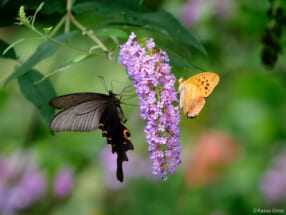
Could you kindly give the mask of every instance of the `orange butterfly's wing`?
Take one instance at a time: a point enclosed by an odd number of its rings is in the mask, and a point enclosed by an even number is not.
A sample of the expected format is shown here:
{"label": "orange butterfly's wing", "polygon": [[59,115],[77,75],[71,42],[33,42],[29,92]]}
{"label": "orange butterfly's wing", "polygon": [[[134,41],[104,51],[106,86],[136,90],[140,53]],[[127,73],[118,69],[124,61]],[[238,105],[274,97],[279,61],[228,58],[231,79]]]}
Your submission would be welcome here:
{"label": "orange butterfly's wing", "polygon": [[205,98],[201,96],[200,91],[200,89],[194,85],[190,84],[185,84],[183,89],[181,90],[180,101],[180,108],[183,109],[185,115],[186,113],[188,117],[193,118],[197,116],[203,107],[205,103]]}
{"label": "orange butterfly's wing", "polygon": [[206,73],[201,73],[194,76],[193,76],[186,81],[185,82],[182,78],[178,81],[180,82],[179,91],[181,93],[180,98],[180,107],[189,118],[193,118],[197,116],[205,105],[206,98],[209,96],[218,83],[219,81],[219,77],[217,74],[209,72],[204,72]]}
{"label": "orange butterfly's wing", "polygon": [[208,72],[204,72],[193,76],[186,81],[185,83],[188,84],[192,84],[196,86],[200,89],[200,92],[203,97],[208,97],[214,89],[218,83],[219,81],[219,76],[215,73]]}
{"label": "orange butterfly's wing", "polygon": [[195,118],[200,112],[204,106],[205,104],[205,98],[200,96],[198,97],[194,100],[194,101],[192,105],[191,104],[188,110],[187,117],[190,118]]}

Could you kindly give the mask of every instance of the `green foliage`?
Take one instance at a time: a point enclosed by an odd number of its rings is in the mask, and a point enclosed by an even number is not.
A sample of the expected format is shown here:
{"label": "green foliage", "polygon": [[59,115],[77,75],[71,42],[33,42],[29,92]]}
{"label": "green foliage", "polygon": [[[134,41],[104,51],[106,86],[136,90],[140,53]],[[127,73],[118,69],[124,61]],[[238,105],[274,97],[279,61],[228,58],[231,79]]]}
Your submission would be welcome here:
{"label": "green foliage", "polygon": [[44,5],[44,2],[42,2],[36,10],[32,19],[31,24],[33,27],[34,25],[34,23],[37,15],[40,11],[40,9],[41,11]]}
{"label": "green foliage", "polygon": [[30,26],[30,21],[26,15],[24,8],[24,6],[21,6],[19,10],[19,15],[18,20],[23,24],[28,27]]}
{"label": "green foliage", "polygon": [[[170,60],[170,64],[173,66],[185,68],[191,69],[195,69],[199,71],[203,71],[203,69],[183,59],[174,53],[170,52],[168,52],[168,55]],[[181,76],[182,78],[182,74],[181,71],[175,70],[174,69],[173,73],[176,77],[178,80]]]}
{"label": "green foliage", "polygon": [[196,40],[194,36],[179,23],[170,13],[164,11],[152,12],[154,13],[147,12],[143,12],[138,9],[138,11],[130,10],[126,8],[121,4],[115,3],[111,4],[107,4],[104,2],[86,2],[84,3],[78,4],[72,9],[76,13],[83,13],[91,10],[99,13],[104,16],[114,16],[119,15],[124,17],[126,26],[127,25],[144,27],[151,30],[155,32],[159,32],[163,35],[168,37],[176,42],[180,42],[185,44],[190,45],[196,48],[205,54],[206,52],[202,45]]}
{"label": "green foliage", "polygon": [[1,7],[5,6],[10,0],[3,0],[1,3]]}
{"label": "green foliage", "polygon": [[276,63],[278,59],[279,54],[283,51],[281,44],[280,46],[281,40],[281,36],[283,35],[283,31],[286,26],[286,6],[285,2],[281,1],[274,0],[270,1],[270,7],[267,11],[267,13],[269,20],[268,24],[265,30],[263,35],[262,40],[264,46],[261,57],[264,65],[273,68]]}
{"label": "green foliage", "polygon": [[44,28],[43,29],[43,30],[46,36],[47,35],[51,32],[51,30],[54,28],[52,26]]}
{"label": "green foliage", "polygon": [[[127,40],[128,36],[125,30],[118,28],[114,28],[112,23],[106,23],[99,28],[93,36],[93,32],[87,29],[71,14],[66,14],[55,28],[52,26],[44,28],[43,27],[44,33],[40,32],[34,24],[37,16],[39,12],[44,10],[49,4],[44,7],[44,1],[36,8],[34,15],[32,16],[27,16],[23,5],[21,6],[18,13],[18,21],[25,26],[29,28],[47,41],[40,45],[31,57],[27,59],[24,63],[20,65],[18,69],[12,73],[5,82],[4,86],[11,81],[24,75],[40,62],[47,58],[52,56],[62,46],[74,49],[85,53],[69,61],[53,72],[42,77],[38,82],[39,83],[52,75],[86,59],[93,54],[95,49],[101,49],[110,59],[114,51],[109,51],[107,47],[96,36],[105,37],[110,37],[117,46],[120,44],[119,39]],[[142,5],[142,1],[132,1],[132,2],[124,0],[111,3],[109,0],[99,2],[86,2],[75,4],[71,10],[78,14],[92,10],[93,10],[103,16],[123,16],[125,21],[126,22],[121,23],[121,28],[125,25],[136,26],[158,32],[170,40],[183,44],[193,46],[205,54],[205,50],[201,44],[170,14],[164,11],[152,12],[143,12]],[[71,22],[97,44],[90,47],[88,51],[78,49],[66,44],[67,40],[76,32],[74,31],[59,35],[54,38],[50,37],[53,35],[59,30],[65,19],[65,31],[69,31]],[[179,67],[186,67],[199,69],[200,68],[188,62],[182,57],[176,54],[170,50],[170,59],[171,65]],[[6,48],[8,50],[25,39],[22,38]],[[180,77],[179,70],[175,72],[176,77]],[[162,48],[168,49],[162,44]],[[12,48],[9,52],[13,52]]]}
{"label": "green foliage", "polygon": [[4,58],[8,58],[15,59],[16,61],[17,57],[15,51],[13,48],[8,49],[10,50],[7,49],[11,46],[9,44],[2,40],[0,40],[0,53],[1,53],[0,57]]}
{"label": "green foliage", "polygon": [[98,36],[108,36],[121,38],[127,40],[129,35],[124,31],[119,29],[113,28],[109,28],[111,29],[105,29],[102,31],[95,34]]}
{"label": "green foliage", "polygon": [[45,118],[46,122],[49,122],[54,115],[55,111],[53,108],[48,105],[47,105],[50,100],[55,97],[56,97],[56,93],[53,86],[49,80],[45,80],[39,83],[40,84],[36,84],[34,83],[42,79],[43,75],[39,72],[35,70],[28,70],[25,74],[21,75],[18,79],[18,83],[21,91],[27,100],[28,100],[36,106],[39,110],[44,118]]}
{"label": "green foliage", "polygon": [[[42,171],[46,173],[48,193],[41,202],[37,202],[25,211],[20,211],[19,215],[51,214],[60,215],[83,214],[157,214],[199,215],[204,214],[252,214],[252,209],[269,207],[284,208],[286,199],[271,206],[261,189],[262,180],[279,153],[285,150],[286,136],[286,75],[285,53],[281,51],[272,72],[267,71],[261,63],[262,41],[263,31],[268,28],[267,11],[270,3],[264,0],[258,5],[249,0],[235,1],[225,1],[221,6],[232,4],[233,8],[228,8],[225,14],[210,7],[216,3],[204,0],[203,11],[197,21],[188,27],[183,27],[178,20],[182,15],[182,9],[187,6],[181,0],[116,0],[72,0],[72,14],[67,13],[66,1],[46,0],[44,6],[40,5],[43,0],[1,0],[0,5],[0,26],[9,26],[1,29],[0,50],[0,75],[6,86],[0,90],[0,118],[1,154],[5,155],[28,149],[37,155],[37,160],[42,166]],[[108,168],[104,167],[110,160],[104,162],[101,152],[106,143],[99,131],[86,133],[66,132],[51,135],[47,124],[56,111],[48,105],[49,100],[56,96],[55,89],[61,94],[80,92],[94,92],[107,93],[97,75],[103,74],[108,90],[112,84],[115,94],[131,84],[124,67],[117,63],[116,57],[120,49],[119,45],[124,43],[132,31],[140,38],[154,38],[157,49],[161,48],[168,53],[173,73],[178,80],[182,76],[186,79],[195,73],[203,71],[216,72],[220,77],[220,82],[206,102],[205,106],[197,118],[188,120],[182,112],[180,126],[183,159],[176,175],[171,175],[165,183],[150,177],[152,169],[134,161],[138,154],[148,160],[150,156],[144,132],[145,121],[141,120],[138,108],[123,104],[124,113],[128,119],[126,126],[130,131],[135,150],[128,153],[129,159],[128,164],[134,165],[132,170],[124,162],[124,171],[133,173],[136,169],[144,169],[146,178],[127,179],[121,188],[111,187],[108,182],[115,177],[115,173],[109,174],[105,172]],[[202,136],[209,137],[210,129],[229,135],[241,154],[235,161],[225,168],[214,166],[214,179],[208,174],[201,176],[201,180],[210,179],[207,183],[196,186],[189,186],[188,175],[202,169],[192,163],[197,153],[194,149]],[[69,165],[75,169],[75,187],[69,198],[55,199],[53,195],[53,177],[58,167]],[[210,151],[210,156],[197,156],[198,159],[208,159],[222,149],[223,140],[217,143],[218,147]],[[133,88],[128,88],[131,100],[126,100],[126,104],[139,104]],[[278,44],[285,49],[285,38],[282,33]],[[232,152],[223,152],[224,160],[234,157]],[[17,16],[23,25],[14,25]],[[35,36],[44,40],[34,43]],[[285,6],[284,1],[272,0],[278,2]],[[274,7],[273,19],[277,12]],[[207,51],[209,56],[201,54]],[[272,49],[271,41],[267,40]],[[150,8],[147,4],[156,6]],[[197,13],[202,8],[196,8]],[[201,41],[196,40],[193,34]],[[33,104],[37,109],[31,108]]]}
{"label": "green foliage", "polygon": [[[61,46],[60,44],[50,41],[46,41],[38,47],[34,54],[25,62],[21,65],[19,69],[18,69],[6,80],[5,85],[11,81],[19,77],[27,72],[31,69],[37,64],[41,61],[49,57],[55,53]],[[75,32],[71,32],[69,33],[60,35],[54,38],[55,41],[60,42],[64,42],[68,40],[71,36],[75,34]]]}

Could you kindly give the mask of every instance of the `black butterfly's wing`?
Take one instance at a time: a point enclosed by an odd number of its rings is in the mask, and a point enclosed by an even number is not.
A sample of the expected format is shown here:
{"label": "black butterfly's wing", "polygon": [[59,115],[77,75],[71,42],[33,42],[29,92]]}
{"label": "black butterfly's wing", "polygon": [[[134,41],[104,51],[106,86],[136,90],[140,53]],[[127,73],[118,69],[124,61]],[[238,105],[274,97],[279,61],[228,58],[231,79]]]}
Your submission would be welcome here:
{"label": "black butterfly's wing", "polygon": [[67,109],[60,112],[56,115],[54,117],[50,122],[49,126],[51,130],[55,132],[70,131],[81,131],[85,132],[92,131],[98,129],[98,126],[100,118],[103,112],[104,108],[107,104],[107,101],[103,100],[92,100],[75,105]]}
{"label": "black butterfly's wing", "polygon": [[128,161],[128,157],[127,156],[126,151],[131,150],[133,150],[133,145],[130,140],[130,134],[127,128],[123,125],[121,123],[116,110],[116,106],[109,106],[103,111],[101,119],[100,117],[99,127],[102,131],[102,135],[107,138],[107,143],[112,145],[112,153],[116,152],[117,154],[117,176],[118,180],[122,182],[123,180],[123,172],[122,165],[123,161]]}
{"label": "black butterfly's wing", "polygon": [[130,140],[130,134],[126,127],[122,125],[120,121],[126,122],[126,119],[120,106],[120,100],[116,98],[112,92],[111,92],[107,95],[96,93],[78,93],[65,95],[54,98],[49,103],[52,107],[60,109],[65,109],[54,116],[50,123],[50,129],[55,132],[68,131],[92,131],[99,128],[102,129],[102,133],[107,139],[107,143],[112,145],[112,153],[117,152],[117,176],[118,180],[123,181],[123,172],[122,165],[123,161],[129,161],[125,151],[134,148]]}
{"label": "black butterfly's wing", "polygon": [[96,93],[72,93],[74,94],[70,94],[59,96],[53,99],[49,102],[49,105],[55,108],[60,109],[68,109],[68,108],[79,104],[87,101],[98,100],[109,100],[110,96],[104,94]]}
{"label": "black butterfly's wing", "polygon": [[[123,180],[123,172],[122,165],[123,161],[128,161],[128,158],[126,153],[128,150],[132,150],[134,149],[133,145],[129,139],[130,139],[130,133],[129,132],[127,128],[120,123],[118,120],[119,124],[115,126],[119,129],[111,133],[114,141],[111,140],[112,148],[112,150],[116,152],[117,154],[117,176],[118,180],[122,182]],[[125,136],[124,137],[124,133],[126,136],[126,132],[128,132],[129,134],[129,137]]]}
{"label": "black butterfly's wing", "polygon": [[120,106],[120,100],[115,97],[112,92],[108,95],[97,93],[77,93],[60,96],[53,99],[49,102],[50,106],[59,109],[65,109],[60,112],[51,120],[50,125],[50,129],[55,132],[68,131],[92,131],[97,129],[98,127],[99,120],[105,107],[109,105],[116,106],[116,111],[121,121],[126,122],[126,119]]}

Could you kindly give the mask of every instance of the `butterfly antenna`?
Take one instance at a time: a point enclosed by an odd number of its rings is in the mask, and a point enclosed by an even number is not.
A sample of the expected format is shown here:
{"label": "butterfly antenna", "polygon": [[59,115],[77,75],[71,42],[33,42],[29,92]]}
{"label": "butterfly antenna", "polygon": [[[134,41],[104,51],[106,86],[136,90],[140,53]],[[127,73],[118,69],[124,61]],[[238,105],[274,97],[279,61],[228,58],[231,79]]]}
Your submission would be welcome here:
{"label": "butterfly antenna", "polygon": [[135,93],[133,94],[125,94],[121,96],[123,97],[127,96],[126,97],[134,96],[138,95]]}
{"label": "butterfly antenna", "polygon": [[100,75],[98,76],[102,83],[106,91],[109,92],[109,90],[108,89],[104,78],[103,75]]}
{"label": "butterfly antenna", "polygon": [[126,95],[127,94],[120,96],[125,98],[122,99],[126,99],[132,97],[134,97],[138,94],[134,93],[136,94],[132,94]]}
{"label": "butterfly antenna", "polygon": [[113,88],[113,84],[114,80],[111,80],[111,88],[112,92],[114,89]]}
{"label": "butterfly antenna", "polygon": [[[132,85],[127,85],[129,86],[124,87],[120,93],[119,95],[122,96],[122,95],[125,91],[127,89],[130,87],[134,86]],[[134,90],[132,89],[128,90],[127,92],[131,90]]]}
{"label": "butterfly antenna", "polygon": [[111,80],[111,87],[113,91],[113,83],[116,82],[121,83],[119,84],[124,84],[124,82],[117,80]]}
{"label": "butterfly antenna", "polygon": [[138,107],[140,105],[133,104],[129,104],[122,102],[120,103],[122,104],[131,106],[135,106]]}
{"label": "butterfly antenna", "polygon": [[[114,87],[113,83],[116,82],[117,82],[122,85],[125,85],[125,83],[121,81],[117,80],[111,80],[111,88],[113,91],[113,85]],[[122,94],[125,90],[125,89],[130,87],[133,85],[129,85],[131,86],[124,87],[122,91],[118,94],[117,95],[121,96]]]}
{"label": "butterfly antenna", "polygon": [[184,78],[186,74],[186,67],[184,67],[183,74],[182,78],[183,77]]}
{"label": "butterfly antenna", "polygon": [[123,100],[121,95],[120,100],[122,102],[123,102],[127,100],[136,96],[136,94],[132,94],[134,95],[124,95],[124,96]]}
{"label": "butterfly antenna", "polygon": [[[127,97],[131,95],[125,95],[122,93],[127,92],[128,93],[134,90],[134,89],[129,89],[129,90],[126,90],[127,88],[131,87],[132,85],[128,86],[124,88],[119,95],[120,95],[120,101],[122,98],[126,96]],[[134,96],[135,96],[136,94]],[[126,91],[125,90],[126,90]]]}
{"label": "butterfly antenna", "polygon": [[183,79],[184,79],[186,72],[186,67],[184,67],[183,74],[181,78],[175,80],[180,83],[180,80]]}

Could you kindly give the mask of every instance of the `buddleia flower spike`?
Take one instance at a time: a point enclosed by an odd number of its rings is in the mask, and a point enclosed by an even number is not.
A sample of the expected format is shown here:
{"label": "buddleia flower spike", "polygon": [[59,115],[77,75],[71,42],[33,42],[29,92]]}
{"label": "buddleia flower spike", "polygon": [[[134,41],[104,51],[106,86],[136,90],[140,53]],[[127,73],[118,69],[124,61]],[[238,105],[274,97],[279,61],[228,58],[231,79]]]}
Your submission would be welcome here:
{"label": "buddleia flower spike", "polygon": [[127,42],[121,46],[120,54],[118,60],[121,64],[127,68],[128,75],[132,80],[138,96],[140,100],[141,117],[148,121],[145,130],[147,140],[151,154],[150,158],[153,162],[153,174],[157,175],[163,179],[167,179],[169,173],[174,174],[176,171],[176,166],[181,163],[180,155],[181,149],[179,138],[180,134],[179,125],[180,120],[179,107],[173,105],[173,102],[177,102],[177,93],[174,86],[176,79],[174,75],[170,73],[171,69],[167,53],[162,50],[158,50],[154,49],[156,43],[151,39],[147,40],[143,46],[140,45],[134,33],[131,34]]}

